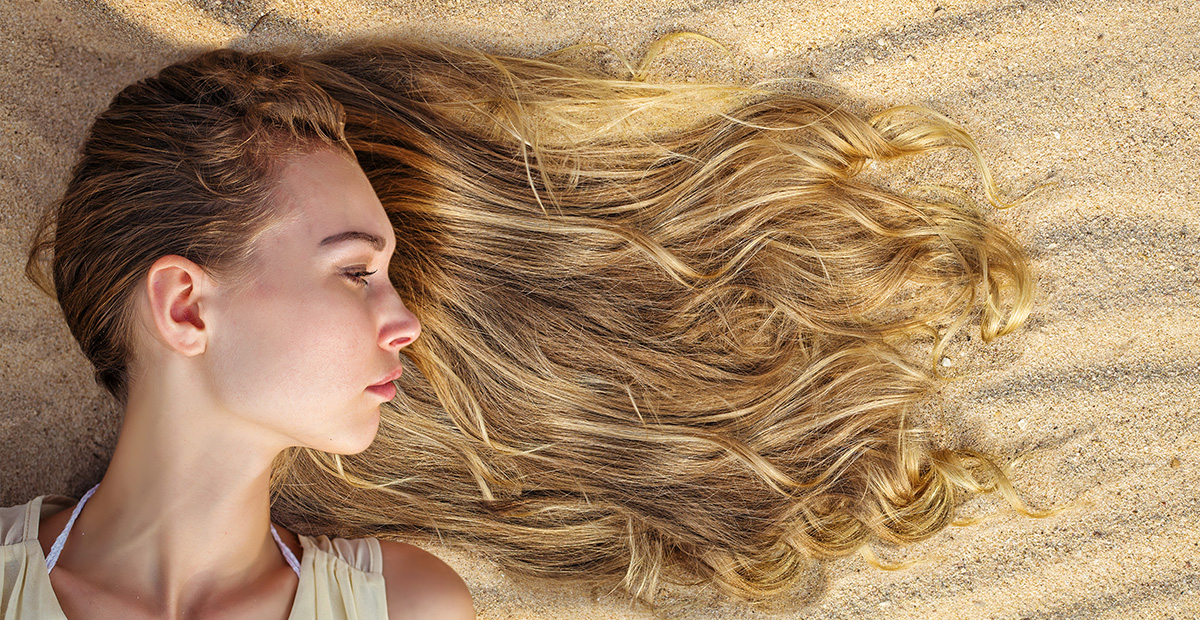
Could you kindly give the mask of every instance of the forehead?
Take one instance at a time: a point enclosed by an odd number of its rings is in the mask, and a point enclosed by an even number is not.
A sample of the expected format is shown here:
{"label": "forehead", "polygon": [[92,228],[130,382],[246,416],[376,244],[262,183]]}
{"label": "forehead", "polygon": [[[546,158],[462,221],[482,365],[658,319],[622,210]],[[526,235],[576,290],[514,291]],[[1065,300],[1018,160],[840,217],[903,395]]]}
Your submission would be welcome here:
{"label": "forehead", "polygon": [[322,240],[332,235],[353,231],[378,236],[392,246],[394,234],[388,218],[364,173],[350,156],[334,149],[328,148],[291,157],[281,169],[275,192],[281,223],[273,232],[300,237],[300,241],[311,242],[314,247]]}

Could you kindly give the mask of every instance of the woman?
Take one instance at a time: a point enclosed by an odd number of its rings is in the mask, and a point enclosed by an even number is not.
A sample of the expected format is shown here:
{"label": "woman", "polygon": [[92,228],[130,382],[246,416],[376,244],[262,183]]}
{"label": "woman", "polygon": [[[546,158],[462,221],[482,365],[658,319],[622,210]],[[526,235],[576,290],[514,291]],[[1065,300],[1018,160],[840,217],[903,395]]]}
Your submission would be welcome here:
{"label": "woman", "polygon": [[105,388],[122,403],[125,417],[118,445],[102,481],[73,508],[43,498],[3,512],[0,610],[6,619],[184,617],[267,618],[474,618],[468,591],[454,572],[428,552],[396,542],[299,537],[271,524],[269,490],[272,461],[294,445],[348,455],[370,445],[379,425],[380,405],[394,397],[400,350],[417,339],[421,327],[389,282],[387,267],[396,241],[387,216],[343,139],[341,106],[307,81],[298,62],[219,51],[175,66],[122,91],[91,128],[69,186],[37,250],[51,252],[53,284],[67,321]]}
{"label": "woman", "polygon": [[[866,121],[824,102],[736,87],[704,85],[661,86],[603,77],[555,63],[493,56],[431,45],[366,44],[301,58],[250,56],[247,62],[294,64],[303,105],[261,107],[289,120],[330,97],[345,115],[344,134],[391,221],[396,240],[390,278],[425,330],[405,349],[398,393],[384,407],[377,436],[366,452],[311,434],[279,458],[270,484],[276,520],[305,535],[392,536],[426,533],[471,544],[517,572],[622,587],[649,601],[663,582],[710,583],[736,598],[763,599],[791,590],[818,560],[854,552],[873,542],[900,543],[926,538],[952,521],[956,503],[967,493],[998,489],[1020,509],[1003,473],[979,454],[928,447],[905,416],[934,383],[933,364],[958,329],[977,312],[985,341],[1015,329],[1028,313],[1031,285],[1023,252],[968,202],[914,197],[857,177],[863,167],[952,146],[979,153],[960,128],[927,110],[895,108]],[[92,357],[102,383],[120,397],[121,356],[100,348]],[[240,200],[249,190],[226,188],[189,166],[179,170],[225,201]],[[267,80],[223,80],[223,89],[266,90]],[[238,213],[223,224],[254,236],[251,213]],[[336,120],[316,128],[289,122],[287,131],[335,135]],[[294,346],[324,352],[336,347],[320,339]],[[324,370],[336,386],[350,380],[333,364]],[[270,412],[289,397],[273,392],[261,406]],[[272,162],[288,150],[285,143],[257,155]],[[319,391],[330,382],[305,373],[302,383]],[[260,304],[268,318],[288,314],[280,305]],[[136,114],[174,114],[172,106],[150,106]],[[363,259],[351,275],[364,276],[378,265]],[[234,383],[245,373],[234,366],[220,377]],[[995,190],[984,169],[985,191],[995,202]]]}

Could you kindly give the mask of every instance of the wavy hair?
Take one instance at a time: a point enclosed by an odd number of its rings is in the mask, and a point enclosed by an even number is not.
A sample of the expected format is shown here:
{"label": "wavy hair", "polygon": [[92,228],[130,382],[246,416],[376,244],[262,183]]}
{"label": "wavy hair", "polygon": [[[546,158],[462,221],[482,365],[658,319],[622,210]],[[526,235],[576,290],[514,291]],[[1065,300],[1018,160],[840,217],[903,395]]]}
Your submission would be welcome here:
{"label": "wavy hair", "polygon": [[963,497],[996,489],[1021,509],[1003,472],[982,454],[930,446],[906,416],[936,382],[934,362],[953,331],[976,319],[985,341],[1015,330],[1029,313],[1033,286],[1024,252],[972,202],[927,199],[874,185],[858,175],[866,164],[909,158],[938,149],[962,148],[975,157],[990,201],[997,195],[976,146],[960,127],[930,110],[903,106],[863,119],[829,102],[734,86],[657,84],[610,78],[548,61],[504,57],[428,44],[368,43],[302,58],[308,76],[346,109],[345,135],[393,221],[398,241],[390,277],[425,328],[421,339],[404,350],[409,367],[370,450],[344,458],[298,448],[280,457],[273,486],[275,517],[301,532],[385,536],[425,533],[470,544],[516,572],[619,586],[648,601],[662,583],[711,582],[733,597],[758,601],[791,590],[814,562],[854,552],[871,542],[906,543],[923,539],[950,524]]}

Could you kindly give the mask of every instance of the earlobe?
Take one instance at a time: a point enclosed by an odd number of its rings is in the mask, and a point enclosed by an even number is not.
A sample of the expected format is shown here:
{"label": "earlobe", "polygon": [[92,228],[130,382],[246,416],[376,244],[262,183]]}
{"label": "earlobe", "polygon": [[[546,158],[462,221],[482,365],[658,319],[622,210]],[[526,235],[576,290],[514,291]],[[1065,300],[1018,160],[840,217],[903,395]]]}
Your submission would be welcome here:
{"label": "earlobe", "polygon": [[175,351],[186,356],[192,356],[204,352],[208,336],[203,316],[203,302],[208,285],[208,276],[200,266],[180,256],[170,255],[159,258],[148,271],[146,283],[149,310],[155,326],[158,339]]}

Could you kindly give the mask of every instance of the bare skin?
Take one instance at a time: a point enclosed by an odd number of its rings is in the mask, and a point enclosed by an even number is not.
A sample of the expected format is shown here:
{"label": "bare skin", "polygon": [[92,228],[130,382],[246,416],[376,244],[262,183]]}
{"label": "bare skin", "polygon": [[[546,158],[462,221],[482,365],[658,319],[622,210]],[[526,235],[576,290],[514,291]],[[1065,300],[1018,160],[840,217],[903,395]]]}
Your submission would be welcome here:
{"label": "bare skin", "polygon": [[[151,269],[136,302],[135,353],[123,426],[114,456],[97,492],[81,511],[50,580],[67,618],[241,619],[288,618],[299,581],[270,535],[268,484],[272,459],[284,449],[298,445],[347,454],[366,449],[378,428],[379,405],[387,399],[387,380],[399,367],[398,352],[417,337],[421,328],[388,281],[387,268],[395,243],[393,229],[361,170],[344,153],[326,149],[294,158],[282,173],[279,210],[285,217],[260,238],[248,281],[228,282],[175,255],[160,258]],[[457,575],[433,555],[406,544],[384,542],[383,549],[389,618],[474,618],[469,593]],[[38,538],[45,553],[70,517],[67,510],[42,519]],[[283,540],[299,558],[303,552],[296,536],[280,528]],[[328,242],[329,238],[345,232],[364,233]]]}

